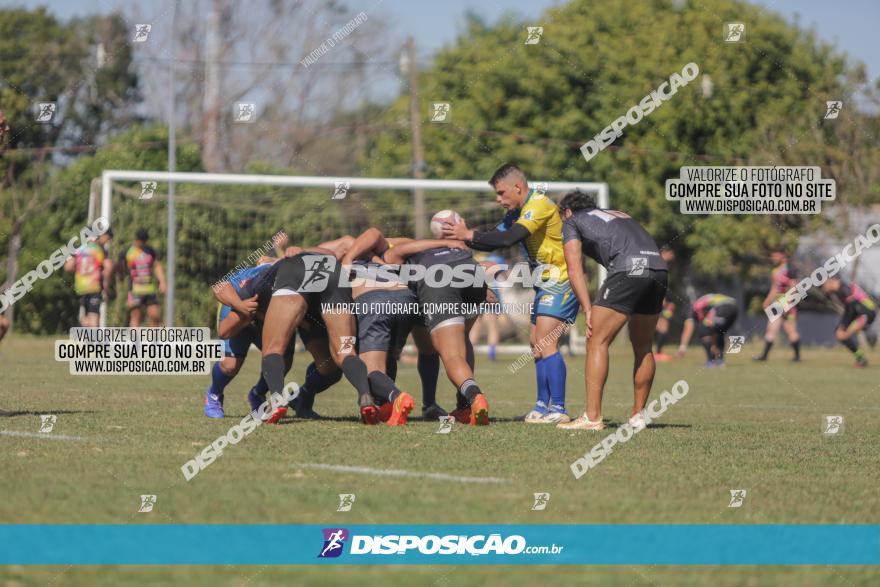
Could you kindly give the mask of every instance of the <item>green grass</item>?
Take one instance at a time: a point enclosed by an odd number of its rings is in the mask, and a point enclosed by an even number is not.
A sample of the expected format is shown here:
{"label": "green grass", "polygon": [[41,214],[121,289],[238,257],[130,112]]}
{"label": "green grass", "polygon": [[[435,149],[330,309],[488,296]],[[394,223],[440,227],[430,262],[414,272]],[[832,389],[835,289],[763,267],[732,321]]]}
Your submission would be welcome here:
{"label": "green grass", "polygon": [[[437,423],[414,420],[404,429],[365,427],[354,421],[354,391],[343,382],[319,396],[315,409],[334,420],[322,422],[288,421],[277,427],[261,427],[188,483],[179,467],[246,414],[245,393],[257,378],[259,358],[255,353],[226,393],[227,419],[207,420],[201,412],[207,377],[89,377],[68,375],[67,364],[53,361],[52,339],[15,337],[0,344],[0,358],[5,366],[0,391],[0,430],[37,433],[42,413],[59,416],[52,434],[83,437],[83,441],[54,441],[28,437],[0,436],[0,520],[8,523],[880,523],[877,448],[880,443],[880,389],[876,367],[857,371],[845,350],[805,350],[805,363],[790,365],[785,351],[777,351],[768,364],[751,364],[752,348],[732,357],[724,370],[704,370],[698,348],[683,360],[659,365],[654,395],[683,378],[691,392],[658,420],[657,426],[639,434],[578,481],[568,466],[607,433],[569,432],[515,422],[535,398],[532,365],[512,375],[506,368],[516,357],[503,355],[497,364],[478,359],[477,378],[489,398],[494,422],[489,428],[474,429],[459,425],[448,435],[436,435]],[[859,567],[689,567],[515,567],[300,568],[266,567],[0,567],[0,585],[206,584],[262,585],[282,582],[447,585],[570,583],[622,585],[876,584],[878,571]],[[617,424],[627,418],[631,399],[629,351],[620,343],[614,349],[604,408],[606,418]],[[480,485],[427,479],[380,477],[300,467],[303,462],[503,478],[505,483]],[[583,411],[583,357],[569,358],[568,403],[572,415]],[[820,433],[823,414],[844,414],[846,431],[831,438]],[[419,390],[414,365],[402,365],[399,381],[404,389]],[[530,512],[533,492],[550,491],[551,500],[546,512]],[[158,502],[152,514],[137,514],[141,494],[157,494]],[[337,513],[338,493],[357,494],[352,512]],[[748,489],[744,507],[728,508],[730,489]],[[289,380],[301,381],[308,358],[299,355]],[[443,380],[439,396],[442,406],[453,404],[451,387]]]}

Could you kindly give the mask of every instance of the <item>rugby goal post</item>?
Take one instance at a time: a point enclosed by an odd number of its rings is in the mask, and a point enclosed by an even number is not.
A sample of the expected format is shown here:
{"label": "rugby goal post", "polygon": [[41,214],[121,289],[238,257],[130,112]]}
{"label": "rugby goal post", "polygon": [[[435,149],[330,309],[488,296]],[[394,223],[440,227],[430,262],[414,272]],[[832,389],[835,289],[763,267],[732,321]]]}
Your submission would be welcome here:
{"label": "rugby goal post", "polygon": [[[100,196],[96,193],[97,181],[93,182],[89,206],[89,222],[93,221],[97,213],[113,223],[113,186],[115,182],[150,182],[180,184],[180,183],[315,188],[326,188],[331,195],[339,182],[346,182],[347,188],[354,191],[383,190],[413,191],[418,190],[493,193],[493,189],[486,180],[439,180],[433,179],[297,176],[154,171],[122,170],[104,170],[100,179]],[[169,222],[167,228],[166,274],[167,288],[164,313],[168,327],[174,325],[175,272],[176,244],[176,222]],[[550,195],[578,189],[595,195],[600,208],[608,208],[610,204],[609,184],[602,182],[569,182],[542,181],[532,182],[533,186],[540,183]],[[599,275],[600,283],[606,278],[604,269],[600,268]],[[101,325],[105,325],[105,312],[102,308]],[[169,199],[169,206],[173,211],[173,199]],[[582,337],[578,342],[583,343]]]}

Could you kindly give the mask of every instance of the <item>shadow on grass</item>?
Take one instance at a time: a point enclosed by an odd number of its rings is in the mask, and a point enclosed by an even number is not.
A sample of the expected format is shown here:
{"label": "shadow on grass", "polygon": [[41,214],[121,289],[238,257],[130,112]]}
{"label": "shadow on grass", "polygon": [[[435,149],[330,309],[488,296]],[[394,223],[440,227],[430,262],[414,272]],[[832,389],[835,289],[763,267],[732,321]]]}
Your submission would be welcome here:
{"label": "shadow on grass", "polygon": [[50,414],[55,415],[82,414],[93,414],[98,413],[94,410],[56,410],[48,408],[40,411],[6,411],[0,410],[0,417],[32,416],[37,416]]}

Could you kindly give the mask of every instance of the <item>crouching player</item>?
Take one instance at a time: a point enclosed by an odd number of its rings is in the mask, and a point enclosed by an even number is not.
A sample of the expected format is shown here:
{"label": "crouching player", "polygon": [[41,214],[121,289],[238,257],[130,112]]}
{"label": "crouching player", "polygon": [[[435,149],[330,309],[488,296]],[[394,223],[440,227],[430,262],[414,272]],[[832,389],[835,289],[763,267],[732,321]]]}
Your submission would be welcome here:
{"label": "crouching player", "polygon": [[[424,419],[435,420],[448,414],[436,402],[436,391],[440,359],[433,347],[422,316],[418,309],[418,299],[413,290],[399,280],[398,274],[392,280],[357,276],[353,276],[352,295],[358,309],[358,353],[370,372],[378,371],[386,374],[392,381],[396,380],[397,366],[408,335],[412,333],[418,352],[418,371],[422,386],[422,415]],[[384,275],[396,275],[400,266],[386,264],[382,255],[395,244],[411,242],[411,239],[386,239],[378,228],[369,228],[357,238],[343,260],[344,267],[353,266],[356,272],[378,274],[380,269]],[[384,404],[380,407],[381,419],[392,425],[405,422],[404,403],[392,409],[392,405]],[[384,307],[398,310],[391,312],[379,311]]]}
{"label": "crouching player", "polygon": [[[275,259],[263,256],[255,267],[246,268],[231,275],[228,281],[214,287],[214,293],[218,301],[217,326],[218,336],[224,340],[224,358],[213,366],[211,375],[212,379],[205,398],[205,415],[210,418],[224,418],[224,391],[227,386],[238,374],[244,363],[251,345],[262,348],[261,336],[262,318],[257,314],[258,304],[256,295],[242,300],[241,293],[248,283],[270,269]],[[263,397],[268,389],[264,378],[260,377],[257,383],[248,394],[249,399],[256,396]],[[285,355],[285,363],[288,369],[292,363],[294,345],[290,344]]]}
{"label": "crouching player", "polygon": [[[280,394],[284,385],[284,365],[282,353],[291,340],[297,327],[304,322],[307,314],[320,321],[320,327],[326,328],[330,357],[358,392],[358,403],[362,421],[366,424],[379,424],[379,411],[371,392],[371,383],[366,366],[357,355],[356,346],[357,326],[352,310],[351,286],[345,286],[340,278],[342,267],[332,251],[325,249],[313,249],[282,260],[274,265],[275,271],[266,273],[260,280],[260,305],[267,304],[263,329],[263,349],[262,372],[272,394]],[[374,387],[385,402],[390,398],[381,395],[383,391],[395,386],[385,375],[381,389],[376,384],[382,377],[374,377]],[[283,418],[287,410],[286,406],[274,411],[268,422],[273,423]]]}
{"label": "crouching player", "polygon": [[698,299],[692,306],[691,316],[685,321],[678,352],[678,356],[684,356],[695,329],[707,356],[706,367],[719,367],[724,365],[724,337],[735,322],[738,315],[738,309],[734,298],[721,294],[706,294]]}
{"label": "crouching player", "polygon": [[[423,267],[426,273],[450,277],[449,283],[435,286],[428,285],[423,278],[415,283],[415,292],[421,305],[428,308],[425,317],[433,346],[440,355],[448,377],[457,390],[457,409],[451,412],[458,422],[474,425],[489,425],[489,409],[488,402],[474,379],[474,355],[468,336],[476,317],[464,314],[465,305],[484,303],[486,299],[486,286],[453,284],[451,278],[453,268],[463,265],[471,265],[471,274],[476,275],[481,268],[462,242],[446,240],[418,240],[396,246],[385,252],[384,259],[388,264],[403,264]],[[445,266],[449,271],[431,271],[434,266]]]}
{"label": "crouching player", "polygon": [[[586,366],[587,409],[583,416],[571,422],[557,424],[560,429],[603,430],[602,398],[609,367],[609,347],[624,324],[629,323],[629,336],[634,355],[633,378],[634,400],[630,421],[633,426],[645,425],[640,413],[645,407],[654,378],[656,367],[652,351],[652,339],[667,290],[667,266],[661,257],[655,242],[639,223],[622,211],[598,209],[591,195],[575,191],[566,195],[558,205],[564,219],[563,236],[565,258],[572,287],[586,315],[586,328],[589,339]],[[592,258],[608,270],[608,276],[598,293],[595,304],[591,304],[582,265],[582,254]]]}
{"label": "crouching player", "polygon": [[[840,322],[835,332],[836,339],[854,355],[856,361],[854,366],[861,368],[866,367],[868,363],[858,343],[858,332],[866,330],[876,319],[877,303],[859,286],[855,282],[846,283],[838,277],[831,277],[822,286],[823,291],[836,297],[844,305],[844,311]],[[876,334],[865,332],[869,342],[872,347],[876,342]]]}

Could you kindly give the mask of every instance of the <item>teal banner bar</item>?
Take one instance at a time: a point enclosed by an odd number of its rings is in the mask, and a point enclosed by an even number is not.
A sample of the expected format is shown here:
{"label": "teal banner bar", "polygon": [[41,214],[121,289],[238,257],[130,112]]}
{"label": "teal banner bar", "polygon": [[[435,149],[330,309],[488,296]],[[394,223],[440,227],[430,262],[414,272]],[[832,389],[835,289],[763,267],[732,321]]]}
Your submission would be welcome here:
{"label": "teal banner bar", "polygon": [[880,525],[391,525],[156,525],[0,525],[0,564],[36,565],[53,564],[135,564],[139,565],[266,564],[291,565],[316,564],[442,564],[719,565],[880,565]]}

